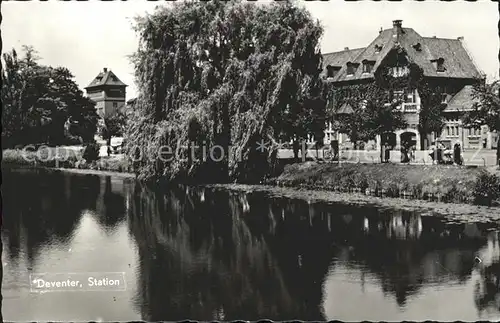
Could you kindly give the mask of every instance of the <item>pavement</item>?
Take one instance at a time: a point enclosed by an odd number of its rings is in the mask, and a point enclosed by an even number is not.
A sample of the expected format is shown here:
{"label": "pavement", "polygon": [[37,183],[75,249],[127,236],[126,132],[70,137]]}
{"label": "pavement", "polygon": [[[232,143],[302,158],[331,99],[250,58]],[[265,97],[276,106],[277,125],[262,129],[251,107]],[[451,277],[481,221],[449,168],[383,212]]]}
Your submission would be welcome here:
{"label": "pavement", "polygon": [[[464,164],[474,166],[496,166],[496,150],[484,149],[480,149],[478,150],[465,150],[463,153]],[[341,160],[346,161],[366,163],[380,163],[380,152],[375,150],[364,151],[358,150],[345,150],[340,152]],[[429,157],[430,151],[415,151],[415,161],[411,164],[432,164],[432,160],[430,156]],[[323,156],[326,156],[326,160],[331,159],[329,150],[319,150],[317,157],[316,150],[312,149],[307,151],[307,156],[313,158],[323,159]],[[289,149],[283,149],[278,152],[278,157],[281,159],[293,158],[293,150]],[[390,162],[399,163],[401,159],[401,152],[393,150],[390,155]],[[299,152],[299,159],[301,156]]]}
{"label": "pavement", "polygon": [[[496,150],[492,149],[479,149],[477,150],[465,150],[463,153],[464,165],[477,166],[496,166]],[[380,152],[375,150],[345,150],[340,152],[341,160],[345,162],[378,163],[380,163]],[[411,162],[411,164],[420,164],[424,165],[432,164],[432,160],[429,155],[430,151],[415,151],[415,161]],[[315,149],[309,149],[307,152],[307,156],[311,158],[324,159],[329,160],[331,157],[330,150],[318,150],[318,155]],[[278,153],[278,158],[283,159],[293,158],[293,149],[281,149]],[[401,154],[399,151],[393,150],[390,155],[390,162],[399,163],[401,159]],[[101,145],[99,155],[101,157],[107,156],[107,146],[105,140],[96,140]],[[82,149],[82,146],[65,146],[65,148],[76,150]],[[112,155],[114,156],[118,156],[122,154]],[[301,155],[299,151],[299,159]]]}

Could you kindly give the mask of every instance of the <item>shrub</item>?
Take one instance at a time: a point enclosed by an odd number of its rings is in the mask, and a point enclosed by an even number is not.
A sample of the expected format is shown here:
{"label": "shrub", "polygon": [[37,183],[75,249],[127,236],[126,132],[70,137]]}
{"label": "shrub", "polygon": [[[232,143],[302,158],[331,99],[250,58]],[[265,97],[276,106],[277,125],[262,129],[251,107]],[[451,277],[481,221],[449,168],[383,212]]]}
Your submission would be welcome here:
{"label": "shrub", "polygon": [[490,174],[486,172],[482,172],[478,177],[474,186],[473,191],[474,202],[475,204],[492,206],[493,202],[500,198],[500,178],[494,174]]}
{"label": "shrub", "polygon": [[88,162],[90,162],[98,160],[99,158],[100,145],[96,143],[90,143],[86,145],[84,150],[83,153],[83,159],[84,159]]}

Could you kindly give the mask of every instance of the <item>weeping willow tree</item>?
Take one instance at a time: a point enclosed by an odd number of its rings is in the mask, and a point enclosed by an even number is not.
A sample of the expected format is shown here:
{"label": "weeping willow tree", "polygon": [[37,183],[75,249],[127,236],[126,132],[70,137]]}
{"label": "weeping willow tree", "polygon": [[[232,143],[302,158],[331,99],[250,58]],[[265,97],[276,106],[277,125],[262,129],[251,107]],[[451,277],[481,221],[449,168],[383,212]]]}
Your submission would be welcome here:
{"label": "weeping willow tree", "polygon": [[153,14],[137,18],[135,28],[140,37],[139,49],[133,57],[139,93],[134,114],[127,133],[129,156],[134,158],[139,177],[147,179],[162,177],[171,180],[222,181],[235,180],[240,181],[259,180],[271,172],[276,163],[277,145],[264,151],[257,150],[258,142],[274,143],[296,137],[303,137],[308,133],[321,133],[324,125],[324,87],[319,75],[321,68],[321,55],[319,51],[319,40],[322,34],[322,28],[305,9],[300,8],[292,2],[281,2],[268,5],[256,5],[239,1],[234,2],[212,1],[189,1],[158,9]]}

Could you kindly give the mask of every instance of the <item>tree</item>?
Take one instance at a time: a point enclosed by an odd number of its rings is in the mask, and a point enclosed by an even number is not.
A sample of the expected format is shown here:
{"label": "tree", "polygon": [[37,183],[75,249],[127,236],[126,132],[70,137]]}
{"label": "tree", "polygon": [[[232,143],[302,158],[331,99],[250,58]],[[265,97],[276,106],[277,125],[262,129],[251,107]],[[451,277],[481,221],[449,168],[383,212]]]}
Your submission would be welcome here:
{"label": "tree", "polygon": [[[259,6],[241,1],[232,2],[220,1],[190,1],[159,9],[153,14],[137,20],[136,29],[141,38],[140,47],[133,57],[140,94],[136,104],[137,115],[133,118],[128,136],[135,146],[149,147],[156,151],[162,144],[177,148],[178,156],[172,161],[159,163],[144,161],[138,165],[142,178],[166,175],[171,178],[198,178],[205,181],[258,180],[270,172],[276,160],[276,147],[264,152],[256,152],[257,142],[262,140],[273,142],[292,137],[296,133],[305,133],[325,122],[311,120],[321,113],[312,102],[320,102],[322,84],[319,80],[321,57],[319,50],[319,39],[322,33],[319,23],[314,21],[307,11],[288,1]],[[188,147],[193,147],[197,157],[202,149],[190,141],[190,125],[196,125],[196,136],[209,151],[216,146],[223,148],[205,160],[186,158],[190,153]],[[310,120],[302,123],[297,120]]]}
{"label": "tree", "polygon": [[[463,119],[463,122],[466,127],[479,128],[483,125],[487,125],[491,131],[500,132],[500,99],[499,95],[500,81],[496,81],[488,85],[486,82],[479,82],[474,85],[472,97],[475,101],[470,112],[466,113]],[[496,159],[498,164],[500,160],[500,144],[497,143]]]}
{"label": "tree", "polygon": [[421,143],[420,141],[421,149],[424,149],[424,141],[427,136],[433,132],[440,133],[445,125],[445,120],[444,111],[447,106],[442,99],[442,93],[444,93],[444,89],[440,86],[431,84],[425,80],[422,80],[418,85],[418,91],[421,101],[419,116],[419,121],[418,128],[420,135]]}
{"label": "tree", "polygon": [[7,146],[31,143],[41,143],[60,144],[66,141],[65,125],[68,119],[74,120],[79,123],[77,134],[87,141],[93,140],[97,118],[93,102],[85,98],[74,81],[73,76],[68,69],[60,67],[55,68],[38,64],[39,56],[32,46],[23,46],[24,52],[24,58],[19,58],[15,49],[3,54],[4,66],[2,73],[2,99],[4,106],[2,113],[2,141]]}
{"label": "tree", "polygon": [[[348,135],[352,141],[372,139],[374,135],[380,135],[387,132],[392,132],[397,129],[407,127],[404,115],[398,108],[404,102],[403,98],[393,96],[396,90],[417,90],[421,100],[421,108],[419,112],[419,121],[418,128],[421,139],[420,145],[423,149],[423,139],[432,132],[440,132],[445,124],[444,111],[446,105],[442,103],[442,96],[443,90],[438,84],[434,84],[425,79],[422,68],[409,61],[409,72],[406,76],[393,77],[390,72],[390,64],[385,63],[375,72],[375,79],[369,83],[339,86],[330,85],[331,89],[328,97],[330,102],[329,115],[334,119],[333,126],[335,130]],[[345,104],[349,105],[354,110],[349,113],[338,113],[340,107]],[[405,54],[403,49],[400,54]]]}

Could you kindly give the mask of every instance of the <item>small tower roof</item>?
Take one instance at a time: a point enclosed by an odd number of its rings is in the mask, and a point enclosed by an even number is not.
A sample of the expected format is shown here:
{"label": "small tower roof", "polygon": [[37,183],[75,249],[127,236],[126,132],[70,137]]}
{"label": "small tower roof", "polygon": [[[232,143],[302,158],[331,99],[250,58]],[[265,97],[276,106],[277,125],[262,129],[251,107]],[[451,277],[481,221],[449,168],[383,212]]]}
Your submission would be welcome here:
{"label": "small tower roof", "polygon": [[85,89],[93,88],[97,87],[106,86],[119,86],[126,87],[127,85],[125,84],[120,80],[118,78],[112,71],[107,69],[108,68],[104,68]]}

